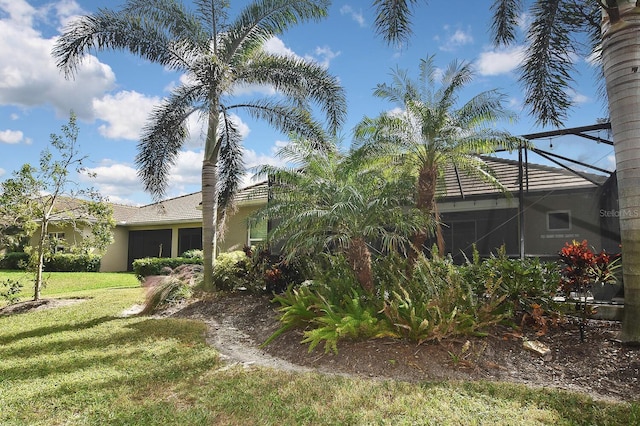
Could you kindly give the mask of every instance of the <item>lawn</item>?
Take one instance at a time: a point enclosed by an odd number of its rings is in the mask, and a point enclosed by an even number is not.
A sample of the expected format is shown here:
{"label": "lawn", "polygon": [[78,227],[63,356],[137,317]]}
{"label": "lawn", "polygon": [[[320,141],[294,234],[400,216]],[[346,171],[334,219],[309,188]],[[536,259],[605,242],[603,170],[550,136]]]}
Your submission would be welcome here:
{"label": "lawn", "polygon": [[172,425],[219,424],[229,425],[368,424],[520,425],[533,424],[639,424],[640,408],[637,404],[611,404],[568,393],[495,383],[428,383],[416,384],[274,371],[267,369],[223,365],[215,350],[205,343],[205,325],[199,321],[142,317],[121,317],[122,311],[141,301],[144,295],[132,275],[120,274],[92,274],[94,289],[85,275],[51,274],[45,297],[70,297],[85,298],[82,302],[53,309],[0,317],[0,425],[48,425],[57,424]]}

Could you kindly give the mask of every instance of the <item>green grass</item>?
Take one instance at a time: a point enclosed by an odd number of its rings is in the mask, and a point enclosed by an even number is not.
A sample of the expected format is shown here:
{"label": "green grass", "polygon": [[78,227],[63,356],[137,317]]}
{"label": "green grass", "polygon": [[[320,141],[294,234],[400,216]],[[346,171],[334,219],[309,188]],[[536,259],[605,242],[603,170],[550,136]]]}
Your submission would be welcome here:
{"label": "green grass", "polygon": [[[68,296],[72,297],[74,293],[90,290],[109,288],[121,288],[140,287],[140,283],[132,273],[95,273],[73,272],[57,272],[49,273],[45,272],[43,275],[44,285],[41,291],[41,298]],[[15,281],[18,280],[23,284],[23,288],[19,295],[20,301],[29,300],[33,298],[33,281],[34,277],[33,273],[22,271],[12,271],[0,270],[0,282],[10,279]],[[3,300],[0,300],[0,306],[4,305]]]}
{"label": "green grass", "polygon": [[[120,312],[143,299],[142,288],[123,285],[91,290],[67,290],[67,294],[88,297],[85,301],[69,306],[0,318],[0,425],[183,425],[210,424],[233,425],[353,425],[375,424],[508,425],[640,424],[639,404],[614,404],[594,401],[584,396],[549,390],[538,390],[500,383],[467,383],[449,382],[420,384],[281,372],[260,368],[224,367],[215,351],[205,343],[205,325],[199,321],[142,317],[121,318]],[[53,281],[50,289],[59,288]]]}

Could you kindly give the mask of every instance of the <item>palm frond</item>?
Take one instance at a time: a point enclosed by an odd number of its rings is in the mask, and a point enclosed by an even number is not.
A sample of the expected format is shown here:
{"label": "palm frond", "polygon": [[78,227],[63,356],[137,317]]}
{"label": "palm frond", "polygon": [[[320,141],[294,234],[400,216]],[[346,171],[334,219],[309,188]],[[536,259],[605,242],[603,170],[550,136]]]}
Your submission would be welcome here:
{"label": "palm frond", "polygon": [[401,45],[407,42],[410,38],[413,32],[411,27],[412,23],[411,19],[413,14],[411,7],[416,4],[419,0],[374,0],[373,6],[376,10],[375,26],[377,34],[381,36],[389,44],[396,44]]}
{"label": "palm frond", "polygon": [[194,105],[202,98],[201,88],[197,86],[181,86],[176,88],[170,97],[152,111],[150,119],[143,129],[138,147],[138,153],[135,161],[138,171],[138,175],[142,180],[146,191],[150,192],[156,199],[160,199],[165,193],[169,171],[175,162],[180,149],[188,136],[188,130],[186,124],[186,118],[198,109]]}
{"label": "palm frond", "polygon": [[271,86],[277,91],[297,102],[299,107],[306,108],[308,99],[318,105],[327,118],[327,126],[330,133],[334,135],[343,123],[346,117],[346,99],[344,91],[337,78],[329,74],[325,68],[319,64],[290,56],[263,53],[253,56],[249,66],[240,68],[237,72],[237,84],[261,84]]}
{"label": "palm frond", "polygon": [[515,41],[516,35],[515,31],[518,26],[523,7],[523,0],[495,0],[491,8],[493,15],[493,22],[491,28],[494,39],[494,43],[498,45],[506,45]]}
{"label": "palm frond", "polygon": [[141,17],[132,16],[122,11],[118,12],[100,9],[97,13],[77,18],[70,24],[56,41],[52,51],[57,66],[64,71],[66,76],[73,76],[86,55],[93,51],[116,50],[125,50],[153,62],[163,65],[177,67],[183,60],[177,56],[167,47],[172,45],[171,41],[158,23]]}
{"label": "palm frond", "polygon": [[531,44],[527,49],[525,62],[521,67],[521,81],[526,89],[525,104],[529,106],[534,113],[538,122],[544,125],[551,124],[557,126],[561,125],[571,104],[566,92],[573,82],[571,74],[575,67],[570,55],[575,52],[573,44],[569,34],[569,28],[561,15],[564,0],[537,0],[532,8],[533,20],[527,36]]}

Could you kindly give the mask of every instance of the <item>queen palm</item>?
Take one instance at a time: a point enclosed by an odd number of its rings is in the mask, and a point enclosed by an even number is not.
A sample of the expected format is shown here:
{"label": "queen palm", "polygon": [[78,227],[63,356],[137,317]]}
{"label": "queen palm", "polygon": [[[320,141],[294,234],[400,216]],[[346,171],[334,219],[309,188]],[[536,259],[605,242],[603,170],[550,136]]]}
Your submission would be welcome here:
{"label": "queen palm", "polygon": [[540,123],[560,126],[571,104],[565,92],[574,83],[572,76],[576,56],[596,53],[600,56],[608,103],[616,161],[622,247],[623,280],[625,289],[625,311],[621,339],[627,342],[640,343],[640,213],[640,188],[638,171],[640,164],[640,73],[638,67],[640,63],[640,2],[633,0],[606,0],[598,1],[576,0],[533,1],[515,0],[495,0],[493,4],[495,41],[507,44],[516,42],[515,29],[524,6],[530,4],[532,21],[527,34],[528,44],[524,62],[521,68],[521,79],[526,90],[526,102]]}
{"label": "queen palm", "polygon": [[[411,79],[406,70],[394,70],[391,84],[378,84],[374,92],[374,96],[390,101],[400,108],[399,112],[386,112],[375,118],[365,118],[355,129],[356,140],[370,156],[391,158],[396,167],[408,170],[417,177],[415,192],[416,207],[425,215],[436,215],[437,186],[442,177],[446,165],[452,165],[460,172],[468,173],[496,186],[502,187],[486,164],[478,155],[491,153],[498,149],[517,149],[523,141],[503,131],[496,130],[494,125],[498,120],[513,117],[503,106],[505,97],[496,91],[485,91],[473,97],[461,106],[457,106],[459,94],[472,79],[471,64],[452,62],[442,74],[434,65],[434,56],[420,61],[418,80]],[[413,260],[429,236],[427,230],[422,230],[413,236]],[[445,249],[438,231],[440,253]]]}
{"label": "queen palm", "polygon": [[417,214],[413,207],[413,178],[409,175],[395,174],[392,179],[381,167],[371,167],[361,151],[356,150],[344,155],[336,150],[317,151],[307,139],[300,139],[283,148],[279,155],[292,165],[288,167],[263,166],[260,172],[273,182],[270,203],[258,214],[258,218],[273,219],[276,225],[269,235],[270,242],[284,242],[284,251],[291,257],[301,254],[312,254],[330,251],[343,253],[360,286],[370,294],[374,292],[372,269],[372,248],[385,252],[401,250],[406,246],[410,235],[429,226],[423,215]]}
{"label": "queen palm", "polygon": [[[53,50],[59,68],[72,75],[86,54],[94,50],[126,50],[171,70],[182,72],[186,77],[153,112],[142,133],[136,163],[146,190],[159,200],[165,193],[169,171],[188,135],[186,124],[190,114],[198,113],[207,123],[202,172],[203,242],[205,287],[212,287],[213,249],[216,238],[217,211],[228,206],[237,190],[243,171],[241,137],[231,115],[232,110],[242,109],[255,118],[264,120],[282,131],[299,133],[315,141],[325,140],[323,126],[314,121],[309,111],[311,104],[316,105],[326,116],[326,126],[330,132],[335,132],[345,117],[346,111],[344,93],[337,80],[320,65],[297,58],[269,53],[263,49],[264,42],[294,24],[324,17],[329,0],[255,0],[242,9],[235,20],[228,21],[229,0],[193,0],[194,10],[188,10],[179,0],[129,0],[120,11],[101,9],[97,13],[79,18],[69,25],[57,41]],[[247,85],[267,85],[273,87],[281,96],[238,103],[232,103],[234,90]]]}

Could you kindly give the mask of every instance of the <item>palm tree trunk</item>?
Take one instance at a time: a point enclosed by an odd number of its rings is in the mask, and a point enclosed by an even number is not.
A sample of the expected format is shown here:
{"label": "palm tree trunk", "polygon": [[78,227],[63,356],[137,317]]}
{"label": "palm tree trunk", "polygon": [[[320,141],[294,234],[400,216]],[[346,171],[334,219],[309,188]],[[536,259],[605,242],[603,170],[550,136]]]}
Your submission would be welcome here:
{"label": "palm tree trunk", "polygon": [[219,150],[220,149],[217,138],[217,129],[219,121],[217,105],[217,99],[211,100],[211,106],[208,118],[208,126],[202,171],[202,185],[203,249],[203,288],[207,291],[211,291],[215,290],[213,280],[213,271],[216,253],[217,231],[217,166]]}
{"label": "palm tree trunk", "polygon": [[[417,185],[417,194],[416,207],[425,215],[437,215],[435,208],[435,198],[438,174],[437,167],[433,166],[422,167],[419,173]],[[424,249],[424,245],[428,237],[428,230],[426,229],[414,234],[411,240],[413,247],[408,256],[408,267],[411,271],[419,255]],[[444,253],[444,242],[440,225],[438,220],[436,231],[436,235],[439,253],[442,257]]]}
{"label": "palm tree trunk", "polygon": [[216,163],[211,161],[204,160],[202,170],[202,216],[203,222],[202,226],[203,230],[203,288],[207,291],[214,291],[213,276],[213,270],[215,255],[214,251],[216,235],[215,212],[216,199],[217,169]]}
{"label": "palm tree trunk", "polygon": [[620,1],[620,20],[616,22],[613,16],[603,15],[602,30],[602,56],[613,136],[616,161],[620,216],[624,294],[625,304],[621,340],[630,343],[640,343],[640,145],[640,40],[640,8],[636,7],[634,2]]}
{"label": "palm tree trunk", "polygon": [[364,238],[354,238],[347,249],[346,252],[348,262],[351,269],[355,275],[358,282],[365,291],[370,294],[374,294],[373,276],[371,262],[371,255]]}

